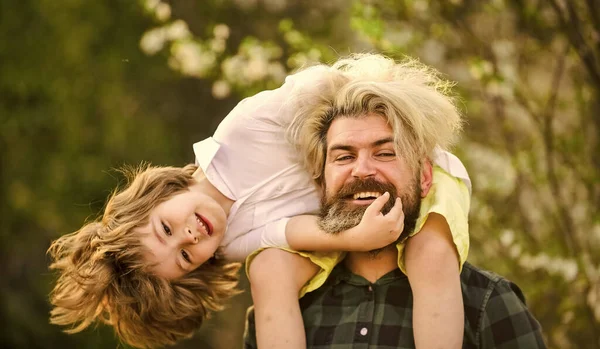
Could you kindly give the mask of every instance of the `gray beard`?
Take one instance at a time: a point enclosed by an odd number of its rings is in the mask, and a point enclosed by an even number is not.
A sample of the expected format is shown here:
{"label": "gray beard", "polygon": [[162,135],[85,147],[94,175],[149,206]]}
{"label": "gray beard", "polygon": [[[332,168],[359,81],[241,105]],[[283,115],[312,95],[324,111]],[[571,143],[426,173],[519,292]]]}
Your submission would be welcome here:
{"label": "gray beard", "polygon": [[[331,234],[337,234],[354,227],[360,223],[368,205],[357,206],[350,203],[353,194],[360,191],[390,192],[390,197],[382,209],[382,214],[386,214],[394,207],[395,199],[398,195],[395,187],[388,183],[383,183],[370,179],[363,181],[358,180],[343,187],[335,195],[328,197],[323,197],[321,207],[319,223],[319,227],[325,232]],[[404,229],[397,241],[390,245],[394,245],[398,242],[405,240],[414,230],[419,214],[421,203],[421,187],[417,185],[418,181],[413,181],[406,192],[399,194],[403,204],[404,220]],[[370,252],[374,258],[380,252],[388,246],[371,251]]]}

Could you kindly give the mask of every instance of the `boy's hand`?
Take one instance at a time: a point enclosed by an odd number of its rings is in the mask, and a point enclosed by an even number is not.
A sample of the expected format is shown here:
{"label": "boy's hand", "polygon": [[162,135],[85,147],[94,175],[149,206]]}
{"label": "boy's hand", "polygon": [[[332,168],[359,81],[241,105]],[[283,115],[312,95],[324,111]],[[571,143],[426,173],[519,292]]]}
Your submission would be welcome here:
{"label": "boy's hand", "polygon": [[404,227],[404,214],[402,208],[402,203],[400,198],[396,198],[393,208],[385,215],[380,212],[389,198],[390,193],[386,192],[370,204],[363,215],[361,222],[356,226],[341,234],[346,234],[347,248],[348,251],[369,251],[387,246],[397,241]]}

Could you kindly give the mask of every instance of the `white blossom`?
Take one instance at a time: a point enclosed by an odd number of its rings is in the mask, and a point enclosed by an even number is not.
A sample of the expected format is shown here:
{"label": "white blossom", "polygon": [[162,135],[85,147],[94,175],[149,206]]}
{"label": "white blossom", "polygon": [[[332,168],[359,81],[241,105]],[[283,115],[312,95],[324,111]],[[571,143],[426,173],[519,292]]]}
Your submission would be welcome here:
{"label": "white blossom", "polygon": [[268,65],[266,59],[256,58],[251,58],[248,62],[244,70],[244,76],[250,81],[258,81],[263,79],[267,74],[267,69]]}
{"label": "white blossom", "polygon": [[500,236],[500,241],[503,246],[507,247],[511,245],[514,241],[514,233],[512,230],[508,230],[508,229],[502,232]]}
{"label": "white blossom", "polygon": [[144,3],[144,8],[149,11],[154,11],[155,9],[161,2],[160,0],[146,0]]}
{"label": "white blossom", "polygon": [[155,15],[158,20],[163,22],[167,20],[171,17],[171,8],[169,4],[162,2],[156,6],[155,11]]}
{"label": "white blossom", "polygon": [[192,41],[185,41],[173,46],[172,51],[173,56],[177,62],[178,70],[182,73],[186,75],[200,77],[204,77],[213,69],[216,62],[216,58],[213,52],[202,49],[201,45]]}
{"label": "white blossom", "polygon": [[231,92],[231,88],[230,84],[226,81],[222,80],[218,80],[213,83],[212,88],[212,95],[217,99],[221,99],[225,98],[229,96]]}
{"label": "white blossom", "polygon": [[210,40],[209,44],[210,48],[213,52],[220,53],[224,52],[226,48],[226,44],[225,40],[221,39],[215,39],[217,38]]}
{"label": "white blossom", "polygon": [[283,82],[284,80],[287,75],[287,73],[284,67],[281,63],[277,62],[272,62],[268,64],[268,75],[272,77],[273,80],[279,82]]}
{"label": "white blossom", "polygon": [[177,40],[189,38],[191,35],[191,33],[186,22],[182,20],[176,20],[170,25],[166,28],[166,36],[171,40]]}
{"label": "white blossom", "polygon": [[145,53],[149,55],[153,55],[163,49],[166,39],[165,30],[162,28],[154,28],[144,33],[140,41],[140,47]]}
{"label": "white blossom", "polygon": [[229,81],[234,82],[237,84],[243,84],[242,78],[242,74],[245,64],[244,60],[241,56],[237,55],[226,59],[224,61],[222,64],[221,69],[225,78]]}
{"label": "white blossom", "polygon": [[225,24],[217,24],[213,29],[213,34],[215,38],[224,40],[228,39],[229,35],[230,35],[230,31],[229,27]]}
{"label": "white blossom", "polygon": [[531,270],[546,270],[549,274],[560,275],[568,282],[574,281],[578,273],[578,268],[577,263],[573,260],[556,257],[551,257],[544,253],[540,253],[539,255],[533,256],[525,254],[519,260],[519,264],[524,268]]}

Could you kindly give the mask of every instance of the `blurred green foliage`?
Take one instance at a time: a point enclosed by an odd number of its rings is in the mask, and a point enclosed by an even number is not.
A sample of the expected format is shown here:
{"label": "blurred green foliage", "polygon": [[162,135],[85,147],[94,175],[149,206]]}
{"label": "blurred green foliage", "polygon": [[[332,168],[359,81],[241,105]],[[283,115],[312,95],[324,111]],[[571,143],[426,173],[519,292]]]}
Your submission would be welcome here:
{"label": "blurred green foliage", "polygon": [[[47,295],[53,285],[45,252],[53,238],[78,229],[85,220],[98,214],[112,188],[123,179],[113,168],[148,161],[157,164],[181,165],[193,161],[191,144],[208,136],[240,98],[279,85],[290,71],[317,61],[330,62],[350,52],[375,51],[399,58],[408,53],[435,67],[457,83],[457,90],[468,124],[456,152],[466,164],[474,183],[471,217],[471,261],[513,279],[524,289],[531,308],[543,325],[550,348],[600,348],[600,136],[600,3],[587,0],[560,1],[510,0],[374,0],[370,1],[220,0],[137,1],[111,0],[96,2],[36,0],[0,2],[0,259],[1,263],[0,318],[5,325],[0,337],[2,348],[111,348],[119,345],[110,329],[102,327],[69,337],[48,323]],[[251,300],[247,294],[235,298],[227,311],[217,314],[194,338],[179,344],[178,348],[239,348],[245,311]]]}

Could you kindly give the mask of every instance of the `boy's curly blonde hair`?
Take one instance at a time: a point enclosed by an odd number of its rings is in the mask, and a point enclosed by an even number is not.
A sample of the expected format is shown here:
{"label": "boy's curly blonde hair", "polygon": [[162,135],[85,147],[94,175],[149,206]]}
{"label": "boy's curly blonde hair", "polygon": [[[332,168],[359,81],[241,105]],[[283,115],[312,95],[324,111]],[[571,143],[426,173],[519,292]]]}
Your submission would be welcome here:
{"label": "boy's curly blonde hair", "polygon": [[194,180],[192,176],[197,167],[191,164],[182,168],[141,166],[136,169],[125,171],[130,184],[122,191],[115,191],[108,201],[101,219],[84,225],[80,230],[61,237],[53,242],[48,251],[52,259],[51,269],[58,271],[59,277],[50,297],[53,307],[50,319],[52,324],[72,326],[65,332],[78,333],[97,321],[112,325],[121,340],[133,346],[147,348],[173,344],[180,339],[190,337],[213,311],[221,310],[224,300],[240,292],[237,288],[239,263],[227,263],[221,258],[212,258],[198,268],[179,279],[170,281],[153,275],[143,257],[146,250],[135,230],[147,224],[150,212],[153,208],[171,197],[188,189]]}

